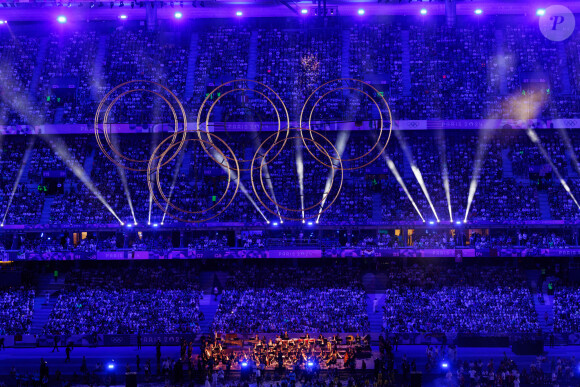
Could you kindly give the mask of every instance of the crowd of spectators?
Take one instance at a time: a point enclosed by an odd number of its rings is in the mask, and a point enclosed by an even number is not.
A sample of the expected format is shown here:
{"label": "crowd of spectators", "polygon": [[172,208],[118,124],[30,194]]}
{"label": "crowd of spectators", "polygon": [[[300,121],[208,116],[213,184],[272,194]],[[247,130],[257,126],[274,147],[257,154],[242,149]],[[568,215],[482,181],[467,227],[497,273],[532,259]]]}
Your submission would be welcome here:
{"label": "crowd of spectators", "polygon": [[447,332],[489,334],[527,333],[539,331],[539,325],[532,297],[523,275],[517,269],[509,268],[476,267],[472,268],[438,268],[418,266],[388,273],[388,287],[386,291],[384,311],[384,327],[387,333],[443,333]]}
{"label": "crowd of spectators", "polygon": [[29,333],[32,320],[35,292],[34,290],[20,289],[5,289],[0,291],[0,335],[12,335]]}
{"label": "crowd of spectators", "polygon": [[229,281],[221,295],[220,303],[214,319],[212,330],[219,333],[241,332],[239,333],[282,332],[366,332],[370,329],[366,309],[366,298],[365,293],[355,273],[334,269],[331,274],[319,268],[312,269],[292,268],[282,269],[257,266],[232,272]]}
{"label": "crowd of spectators", "polygon": [[158,333],[195,332],[199,331],[199,320],[202,316],[199,307],[201,293],[197,286],[196,271],[175,265],[169,267],[150,263],[133,268],[121,266],[113,272],[104,266],[91,270],[74,270],[66,276],[66,288],[59,296],[44,329],[44,334],[85,334]]}
{"label": "crowd of spectators", "polygon": [[554,294],[554,302],[553,306],[554,314],[554,332],[561,333],[568,333],[579,332],[580,328],[580,292],[579,288],[563,287],[557,289]]}

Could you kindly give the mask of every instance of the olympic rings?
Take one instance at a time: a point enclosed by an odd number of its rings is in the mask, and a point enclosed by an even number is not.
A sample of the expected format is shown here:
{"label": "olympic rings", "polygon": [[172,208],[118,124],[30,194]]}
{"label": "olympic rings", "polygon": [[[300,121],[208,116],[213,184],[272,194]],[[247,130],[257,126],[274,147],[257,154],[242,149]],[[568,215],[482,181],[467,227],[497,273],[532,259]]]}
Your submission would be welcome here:
{"label": "olympic rings", "polygon": [[[161,166],[166,165],[163,162],[165,155],[171,148],[179,144],[172,144],[166,151],[162,153],[156,166],[153,166],[155,160],[154,156],[169,139],[169,136],[159,144],[154,151],[148,165],[147,172],[147,177],[148,187],[153,199],[158,207],[167,215],[178,221],[189,223],[201,223],[212,219],[218,216],[226,210],[231,204],[237,193],[240,184],[239,171],[235,177],[236,185],[233,195],[224,207],[213,216],[195,220],[188,219],[184,219],[174,215],[167,211],[167,205],[164,209],[156,196],[154,187],[152,185],[152,175],[155,175],[156,185],[165,203],[169,206],[180,212],[191,214],[199,214],[208,212],[217,206],[225,197],[229,188],[232,173],[224,153],[213,143],[199,138],[186,139],[186,141],[198,141],[205,144],[209,147],[215,149],[228,165],[224,168],[228,173],[228,182],[224,193],[220,199],[211,207],[198,211],[190,211],[177,207],[170,202],[170,199],[165,196],[161,188],[159,176]],[[213,133],[208,133],[208,135],[214,137],[222,143],[233,156],[236,167],[238,167],[238,163],[232,150],[227,143],[218,136]]]}
{"label": "olympic rings", "polygon": [[[390,108],[386,101],[376,88],[366,82],[350,78],[341,78],[326,82],[317,88],[316,88],[306,100],[301,110],[299,122],[299,127],[302,128],[302,126],[304,111],[309,102],[317,92],[326,86],[334,82],[340,82],[353,81],[369,87],[377,94],[384,103],[388,112],[389,122],[389,133],[384,145],[376,155],[369,161],[362,165],[351,167],[342,167],[346,170],[354,170],[363,168],[374,162],[385,150],[389,142],[392,131],[392,116]],[[345,162],[352,162],[363,158],[370,154],[377,146],[380,142],[384,127],[384,123],[383,114],[379,105],[371,95],[364,91],[350,86],[340,86],[331,89],[318,98],[310,110],[308,122],[308,129],[312,130],[311,125],[313,112],[320,101],[330,93],[341,90],[351,90],[359,92],[368,97],[376,106],[380,116],[380,129],[376,141],[369,151],[358,157],[350,159],[341,159]],[[309,147],[307,145],[306,148],[311,155],[316,158],[310,151]],[[323,163],[322,161],[317,159],[319,162]]]}
{"label": "olympic rings", "polygon": [[[263,87],[275,95],[275,99],[280,102],[284,110],[286,117],[286,128],[287,128],[285,141],[287,138],[289,133],[288,128],[290,128],[290,116],[284,103],[278,94],[274,90],[262,83],[257,81],[246,79],[238,79],[223,83],[214,89],[204,100],[199,108],[197,120],[197,129],[198,137],[201,138],[201,120],[202,112],[208,100],[214,93],[219,93],[216,99],[211,105],[206,115],[205,124],[205,132],[209,132],[209,122],[211,113],[220,99],[231,93],[238,91],[248,91],[256,93],[264,97],[273,107],[277,117],[277,124],[276,141],[282,129],[280,114],[274,102],[263,92],[247,87],[240,87],[225,91],[223,94],[217,92],[220,88],[238,82],[250,82]],[[266,164],[266,165],[273,161],[279,155],[279,151]],[[251,160],[237,159],[242,163],[248,162]],[[251,169],[245,168],[240,168],[240,171],[248,171]],[[212,155],[208,154],[213,159]],[[279,150],[281,151],[283,147]]]}
{"label": "olympic rings", "polygon": [[[288,111],[280,96],[271,88],[260,82],[247,79],[239,79],[227,82],[215,88],[203,101],[198,111],[196,127],[196,138],[188,138],[187,119],[184,107],[176,95],[164,86],[156,82],[143,80],[128,81],[117,86],[107,93],[100,102],[95,115],[94,128],[98,145],[106,157],[117,166],[128,170],[147,173],[147,184],[151,197],[163,213],[178,221],[188,223],[201,223],[215,218],[227,210],[236,196],[241,183],[240,171],[249,171],[253,191],[261,205],[269,212],[279,218],[294,221],[303,221],[320,216],[332,206],[341,193],[345,170],[354,170],[366,167],[372,163],[385,151],[392,133],[392,117],[389,105],[376,88],[365,82],[350,78],[342,78],[327,82],[316,88],[306,100],[300,113],[299,126],[292,129]],[[376,141],[369,151],[359,156],[344,160],[336,147],[322,132],[311,129],[313,112],[323,98],[331,93],[341,90],[349,90],[361,93],[373,102],[379,113],[379,131]],[[172,134],[161,141],[147,160],[138,160],[125,156],[113,144],[110,137],[111,125],[108,121],[111,110],[121,97],[135,92],[148,92],[161,98],[171,110],[175,126]],[[185,144],[191,141],[199,142],[205,153],[228,173],[228,180],[224,192],[217,202],[210,207],[197,211],[188,210],[173,204],[163,190],[160,177],[161,168],[169,164],[182,150]],[[238,159],[230,146],[209,128],[211,113],[218,102],[227,95],[239,91],[256,93],[265,98],[274,109],[277,117],[277,129],[258,146],[251,160]],[[312,157],[320,164],[330,169],[331,173],[321,200],[306,208],[289,208],[278,203],[268,192],[264,184],[263,169],[278,157],[286,145],[288,140],[300,140]],[[179,120],[177,112],[170,100],[159,91],[135,88],[120,93],[107,105],[103,118],[103,133],[111,154],[106,149],[100,138],[99,131],[99,118],[105,102],[114,92],[124,86],[138,82],[153,85],[170,94],[176,102],[183,117],[183,129],[179,131]],[[259,193],[254,178],[254,170],[259,170],[261,188],[267,198],[276,208],[276,211],[266,205]],[[379,145],[384,129],[384,109],[381,105],[385,106],[388,113],[389,129],[384,146]],[[222,93],[218,93],[219,89],[237,83],[251,83],[261,86],[263,90],[236,85]],[[217,97],[209,106],[205,119],[205,130],[202,130],[202,113],[208,101],[217,92]],[[133,168],[121,163],[120,159],[133,163],[147,163],[147,168]],[[170,212],[169,208],[182,213],[200,216],[193,219],[184,219]],[[314,139],[315,135],[320,136],[331,148],[336,155],[332,155],[320,142]],[[313,103],[309,111],[307,128],[302,127],[303,117],[309,103]],[[303,213],[301,218],[291,217],[281,214],[279,210]],[[308,143],[312,143],[316,150],[323,153],[328,162],[322,160],[313,153]],[[286,128],[283,128],[280,112],[276,105],[279,101],[285,114]],[[235,188],[230,199],[226,200],[230,187],[233,172],[235,181]],[[364,160],[362,165],[344,165],[343,162],[353,162],[370,157],[370,161]],[[371,88],[370,92],[351,86],[352,82]],[[340,170],[340,183],[335,187],[335,172]],[[314,215],[306,215],[304,212],[319,208]],[[240,163],[250,162],[249,168],[240,168]],[[334,82],[340,82],[338,86],[324,90]],[[216,142],[226,147],[226,153],[217,146]],[[218,212],[211,216],[204,215],[213,210]],[[279,137],[282,130],[286,130],[286,136]],[[372,95],[376,93],[380,98],[378,102]],[[290,136],[290,130],[298,131],[295,135]],[[280,149],[274,152],[274,147],[280,144]],[[216,207],[220,204],[224,207],[217,211]],[[269,152],[275,153],[268,159]],[[372,155],[373,151],[378,151],[377,155]],[[182,140],[176,141],[180,134]],[[273,93],[273,99],[267,93]],[[333,189],[337,191],[331,197]],[[305,136],[304,130],[310,134]]]}
{"label": "olympic rings", "polygon": [[[120,84],[108,92],[101,100],[96,111],[94,125],[95,134],[97,142],[101,150],[106,157],[117,166],[127,170],[138,172],[144,172],[148,169],[138,168],[133,168],[117,161],[107,152],[101,141],[99,134],[99,117],[104,104],[111,94],[120,88],[126,85],[138,82],[152,84],[166,91],[174,98],[180,109],[183,117],[183,124],[184,128],[182,137],[179,148],[175,152],[166,162],[165,164],[169,163],[179,152],[185,141],[187,129],[187,120],[185,111],[178,97],[166,87],[156,82],[144,80],[134,80]],[[177,136],[179,121],[174,108],[166,98],[157,92],[145,89],[133,89],[122,93],[113,100],[108,106],[104,115],[103,130],[109,148],[119,157],[130,162],[141,163],[145,163],[150,160],[134,160],[123,155],[110,141],[108,132],[106,128],[108,117],[112,108],[118,101],[121,97],[130,93],[138,91],[148,92],[156,95],[162,98],[169,107],[172,112],[174,118],[175,126],[171,144],[173,144]]]}
{"label": "olympic rings", "polygon": [[[259,169],[261,185],[264,192],[270,201],[277,207],[289,211],[305,213],[304,212],[320,205],[320,211],[316,214],[309,216],[304,215],[302,218],[294,218],[286,216],[274,211],[265,204],[258,193],[255,185],[253,173],[251,175],[251,182],[254,193],[262,205],[266,210],[274,215],[287,220],[296,221],[302,221],[319,216],[331,207],[339,196],[342,186],[344,176],[344,172],[342,168],[331,168],[332,173],[330,188],[324,194],[322,199],[314,205],[307,208],[293,209],[285,207],[279,204],[271,198],[264,186],[262,171],[265,165],[264,161],[268,152],[275,146],[283,141],[294,139],[300,139],[303,141],[309,141],[314,143],[316,147],[327,155],[332,165],[332,159],[326,150],[312,138],[305,137],[300,134],[295,136],[289,137],[284,140],[277,140],[264,155]],[[323,207],[326,202],[334,183],[334,170],[340,170],[341,175],[340,184],[332,200],[324,209]],[[328,142],[339,157],[334,159],[340,164],[342,164],[338,151],[332,143],[325,136],[318,132],[314,132]],[[251,164],[252,171],[258,153],[263,144],[270,140],[275,134],[271,134],[257,149]],[[290,130],[303,130],[300,128],[290,128]],[[310,129],[303,129],[312,132]]]}

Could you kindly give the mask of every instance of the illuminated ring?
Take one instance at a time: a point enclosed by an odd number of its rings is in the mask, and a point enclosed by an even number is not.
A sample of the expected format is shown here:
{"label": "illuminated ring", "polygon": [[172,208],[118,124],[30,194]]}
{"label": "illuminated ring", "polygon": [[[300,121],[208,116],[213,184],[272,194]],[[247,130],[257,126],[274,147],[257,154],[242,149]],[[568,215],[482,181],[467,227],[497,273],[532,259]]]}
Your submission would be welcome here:
{"label": "illuminated ring", "polygon": [[[110,142],[109,133],[106,129],[108,122],[109,115],[112,108],[118,101],[122,97],[133,92],[141,91],[151,93],[156,95],[163,99],[171,110],[174,118],[175,127],[172,144],[179,129],[177,116],[175,110],[168,100],[164,96],[157,92],[144,89],[133,89],[124,92],[115,98],[108,106],[105,112],[103,120],[103,132],[105,136],[107,143],[113,152],[119,156],[129,161],[138,163],[142,163],[149,162],[149,159],[143,160],[137,160],[126,157],[121,154]],[[110,128],[112,124],[109,124],[109,128]],[[155,158],[161,157],[160,155]]]}
{"label": "illuminated ring", "polygon": [[[326,207],[322,209],[317,214],[310,216],[306,216],[299,218],[293,218],[282,215],[270,209],[263,201],[258,193],[255,185],[253,173],[251,173],[251,182],[253,191],[257,198],[265,209],[272,214],[283,219],[293,221],[302,221],[316,217],[320,215],[330,208],[339,196],[342,187],[344,172],[342,168],[333,168],[336,170],[340,170],[341,175],[340,184],[336,193],[332,200],[328,203]],[[267,190],[264,189],[262,177],[262,170],[264,165],[265,155],[263,156],[260,168],[260,177],[264,191],[269,199],[276,207],[296,212],[302,212],[307,210],[305,209],[291,209],[281,206],[271,199],[271,197],[267,194]],[[289,137],[286,140],[294,139],[298,138],[304,141],[310,141],[317,145],[318,148],[330,157],[327,151],[313,139],[307,138],[300,134],[295,136]],[[252,161],[252,169],[258,153],[263,144],[267,142],[275,134],[272,134],[263,142],[257,150]],[[331,145],[337,155],[340,155],[330,140],[328,140],[325,136],[318,132],[314,132],[315,133],[320,136]],[[276,145],[284,140],[279,140],[273,144],[268,151],[268,152]],[[323,195],[323,200],[328,197],[329,193]],[[291,128],[288,130],[303,130],[299,128]],[[337,159],[340,164],[342,165],[341,159]],[[313,132],[311,129],[303,129],[308,131]],[[317,205],[308,208],[311,209]],[[331,185],[329,192],[332,188]]]}
{"label": "illuminated ring", "polygon": [[[143,172],[147,169],[141,169],[131,168],[114,160],[105,149],[100,139],[99,132],[99,116],[105,102],[111,94],[120,88],[128,84],[140,82],[156,85],[169,93],[174,98],[180,109],[183,116],[183,126],[184,124],[183,137],[181,140],[181,145],[177,151],[167,160],[165,164],[171,161],[177,155],[185,140],[187,129],[187,120],[185,111],[178,97],[166,87],[154,81],[140,80],[132,80],[119,84],[108,92],[101,100],[95,113],[94,128],[97,142],[101,150],[109,160],[119,167],[138,172]],[[124,156],[114,147],[109,143],[108,145],[112,148],[117,155],[126,160],[129,159]],[[166,100],[172,111],[175,118],[175,111],[169,102]],[[178,133],[177,134],[177,128],[173,136],[172,145]],[[102,130],[106,133],[105,125]],[[139,161],[140,162],[144,162],[147,160]],[[176,127],[177,125],[177,118],[176,120]]]}
{"label": "illuminated ring", "polygon": [[[221,88],[229,84],[237,82],[249,82],[254,83],[266,88],[274,94],[276,98],[282,105],[286,116],[287,132],[285,140],[288,139],[290,124],[290,119],[288,111],[281,97],[271,88],[263,83],[254,80],[246,79],[236,79],[224,83],[218,86],[209,93],[202,103],[199,109],[197,119],[197,127],[198,137],[201,138],[200,134],[201,130],[200,125],[202,112],[209,98]],[[276,141],[281,130],[281,121],[279,112],[273,101],[263,93],[253,89],[240,87],[235,89],[229,90],[222,94],[212,103],[206,116],[205,125],[206,123],[206,128],[205,132],[209,133],[208,129],[210,116],[212,110],[219,100],[226,95],[235,91],[247,91],[254,92],[261,95],[269,101],[277,115],[278,126],[276,139]],[[273,156],[272,160],[268,161],[266,165],[273,161],[279,154],[279,152]],[[240,168],[239,171],[248,171],[251,169]],[[206,153],[219,164],[224,165],[215,160],[207,151]],[[251,160],[244,160],[240,159],[241,162],[246,162]],[[281,151],[283,147],[279,150]]]}
{"label": "illuminated ring", "polygon": [[[198,214],[203,213],[209,211],[215,207],[224,199],[227,194],[230,184],[231,180],[230,173],[228,173],[228,181],[224,193],[218,201],[212,206],[208,208],[201,211],[191,211],[185,210],[174,205],[170,201],[165,195],[160,182],[160,178],[157,178],[157,187],[161,196],[166,203],[170,206],[176,210],[184,213],[193,214]],[[179,144],[171,144],[168,148],[164,153],[160,155],[160,161],[157,165],[156,172],[158,177],[160,173],[161,164],[165,155],[170,149],[174,147]],[[225,154],[218,148],[214,145],[211,146],[219,153],[221,157],[225,159]],[[191,141],[205,141],[198,139],[195,138],[191,139],[186,139],[186,142]],[[225,142],[221,141],[225,144]]]}
{"label": "illuminated ring", "polygon": [[[147,182],[150,193],[157,206],[161,209],[163,213],[178,221],[189,223],[201,223],[212,219],[218,216],[226,210],[231,204],[237,193],[240,183],[239,172],[237,180],[236,187],[232,197],[223,209],[216,214],[210,217],[198,220],[187,220],[174,215],[168,212],[159,201],[155,194],[152,184],[152,175],[157,173],[156,179],[159,183],[159,169],[162,164],[158,162],[156,167],[152,167],[154,160],[153,156],[159,151],[161,147],[170,137],[166,137],[156,148],[153,153],[147,168]],[[190,141],[198,141],[207,143],[209,147],[214,147],[219,153],[224,154],[215,145],[206,140],[194,138]],[[207,133],[211,136],[215,136],[219,140],[227,147],[229,152],[233,153],[230,147],[223,140],[213,133]],[[187,213],[188,211],[172,206],[181,212]],[[231,179],[231,172],[228,167],[228,180]],[[234,161],[237,167],[237,161],[234,154]],[[210,209],[206,209],[199,212],[206,212]],[[174,146],[177,144],[173,144],[170,146]],[[163,155],[164,156],[167,151],[165,151]],[[152,172],[152,168],[154,168],[154,172]],[[167,204],[171,204],[168,201]],[[215,205],[211,207],[212,209]]]}
{"label": "illuminated ring", "polygon": [[[376,100],[364,91],[347,86],[334,88],[324,94],[316,101],[311,110],[309,116],[308,127],[311,131],[311,121],[313,112],[318,103],[328,94],[334,91],[344,89],[348,89],[360,92],[364,94],[376,105],[380,115],[380,131],[376,142],[368,152],[356,158],[348,159],[342,159],[342,161],[354,161],[363,158],[373,151],[374,148],[379,144],[384,128],[383,114]],[[309,100],[313,97],[316,92],[325,86],[333,82],[344,81],[353,81],[361,83],[371,88],[379,95],[379,91],[371,85],[363,81],[351,78],[340,78],[324,83],[312,92],[305,102],[302,108],[299,121],[299,127],[302,128],[302,125],[304,112]],[[374,162],[384,151],[389,143],[392,131],[392,116],[390,107],[382,95],[381,98],[387,108],[389,116],[389,133],[385,143],[380,152],[368,162],[365,164],[357,167],[343,168],[345,170],[354,170],[363,168]],[[316,158],[310,151],[309,147],[307,145],[306,148],[311,155]],[[323,162],[317,159],[321,163]],[[332,166],[326,165],[328,167]]]}

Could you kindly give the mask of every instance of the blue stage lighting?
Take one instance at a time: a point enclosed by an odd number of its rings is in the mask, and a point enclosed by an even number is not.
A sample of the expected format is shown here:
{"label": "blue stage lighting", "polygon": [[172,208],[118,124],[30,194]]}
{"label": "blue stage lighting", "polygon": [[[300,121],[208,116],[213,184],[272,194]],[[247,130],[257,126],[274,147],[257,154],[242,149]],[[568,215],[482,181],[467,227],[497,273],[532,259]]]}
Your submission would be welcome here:
{"label": "blue stage lighting", "polygon": [[306,15],[308,12],[308,10],[306,9],[302,9],[301,12],[301,14]]}
{"label": "blue stage lighting", "polygon": [[480,8],[477,9],[473,12],[477,15],[481,15],[483,13],[482,9],[478,9]]}
{"label": "blue stage lighting", "polygon": [[133,225],[129,223],[126,225],[126,227],[131,228]]}
{"label": "blue stage lighting", "polygon": [[458,225],[461,225],[463,223],[460,221],[456,221],[457,226]]}
{"label": "blue stage lighting", "polygon": [[181,12],[175,12],[174,17],[177,19],[181,19],[183,15]]}
{"label": "blue stage lighting", "polygon": [[447,369],[449,366],[450,365],[446,362],[444,362],[441,364],[442,368]]}
{"label": "blue stage lighting", "polygon": [[248,365],[248,363],[247,362],[243,362],[241,365],[243,366],[241,367],[247,367]]}
{"label": "blue stage lighting", "polygon": [[61,15],[62,16],[58,16],[57,19],[58,23],[61,23],[62,24],[67,22],[67,18],[65,16]]}
{"label": "blue stage lighting", "polygon": [[360,9],[357,11],[358,15],[362,15],[361,16],[365,14],[365,10],[364,9]]}
{"label": "blue stage lighting", "polygon": [[153,227],[157,227],[160,225],[158,223],[154,223],[153,226]]}
{"label": "blue stage lighting", "polygon": [[539,16],[544,16],[545,14],[545,9],[541,8],[540,8],[536,10],[536,15]]}
{"label": "blue stage lighting", "polygon": [[311,226],[313,225],[313,222],[308,222],[308,225]]}
{"label": "blue stage lighting", "polygon": [[113,370],[115,367],[114,363],[109,363],[107,366],[107,367],[109,370]]}
{"label": "blue stage lighting", "polygon": [[244,15],[243,14],[242,11],[237,11],[236,14],[236,16],[240,17]]}
{"label": "blue stage lighting", "polygon": [[275,226],[275,227],[279,225],[278,222],[273,222],[273,226]]}
{"label": "blue stage lighting", "polygon": [[310,361],[306,364],[310,367],[311,367],[315,364],[311,361]]}
{"label": "blue stage lighting", "polygon": [[430,226],[431,225],[434,225],[434,221],[429,221]]}
{"label": "blue stage lighting", "polygon": [[420,11],[421,16],[422,15],[426,15],[428,12],[426,8],[422,8]]}

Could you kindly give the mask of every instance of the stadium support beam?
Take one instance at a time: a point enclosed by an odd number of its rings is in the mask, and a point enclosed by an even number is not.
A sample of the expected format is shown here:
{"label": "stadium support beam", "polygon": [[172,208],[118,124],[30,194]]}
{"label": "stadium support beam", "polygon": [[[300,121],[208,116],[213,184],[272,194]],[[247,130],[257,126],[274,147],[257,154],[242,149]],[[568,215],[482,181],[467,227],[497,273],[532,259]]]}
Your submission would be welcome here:
{"label": "stadium support beam", "polygon": [[157,7],[155,6],[155,2],[154,2],[150,4],[152,5],[146,7],[146,17],[147,27],[148,31],[153,31],[156,29],[157,25]]}
{"label": "stadium support beam", "polygon": [[456,0],[445,0],[445,9],[447,25],[449,27],[451,27],[455,26],[456,22]]}

